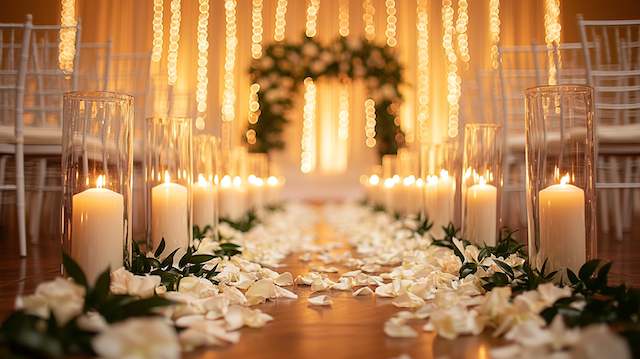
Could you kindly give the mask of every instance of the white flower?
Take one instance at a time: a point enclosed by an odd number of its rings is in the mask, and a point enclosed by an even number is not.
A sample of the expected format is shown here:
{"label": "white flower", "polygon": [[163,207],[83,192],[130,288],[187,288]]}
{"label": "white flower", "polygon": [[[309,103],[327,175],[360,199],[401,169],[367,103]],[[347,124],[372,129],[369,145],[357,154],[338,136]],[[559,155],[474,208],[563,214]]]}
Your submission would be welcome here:
{"label": "white flower", "polygon": [[357,296],[370,296],[374,294],[370,287],[366,286],[367,287],[362,287],[352,293],[352,296],[356,297]]}
{"label": "white flower", "polygon": [[153,296],[157,287],[160,285],[161,277],[154,275],[147,275],[145,276],[135,275],[122,267],[111,273],[111,278],[110,291],[114,294],[124,294],[146,298]]}
{"label": "white flower", "polygon": [[417,337],[418,333],[412,328],[406,324],[406,320],[401,318],[397,318],[393,317],[386,321],[384,325],[384,330],[385,334],[391,337],[398,338],[413,338]]}
{"label": "white flower", "polygon": [[293,277],[291,273],[290,272],[286,272],[281,274],[280,274],[275,278],[274,279],[274,283],[279,286],[288,286],[293,285]]}
{"label": "white flower", "polygon": [[628,346],[624,339],[614,333],[605,325],[592,325],[582,330],[579,341],[576,344],[573,351],[573,357],[578,358],[592,359],[607,358],[612,358],[627,359],[632,357]]}
{"label": "white flower", "polygon": [[67,279],[59,277],[51,281],[45,282],[38,285],[34,294],[23,297],[16,297],[16,309],[21,309],[30,314],[44,318],[48,318],[52,312],[59,324],[64,324],[77,315],[81,314],[84,304],[84,300],[85,292],[84,288]]}
{"label": "white flower", "polygon": [[192,295],[197,298],[204,298],[212,296],[218,294],[218,288],[209,280],[204,278],[189,276],[181,279],[178,286],[178,291],[181,293],[188,294]]}
{"label": "white flower", "polygon": [[176,359],[180,357],[180,346],[175,331],[165,320],[157,318],[146,318],[140,319],[136,318],[117,323],[109,327],[95,337],[92,341],[92,346],[95,351],[101,358],[110,359]]}
{"label": "white flower", "polygon": [[313,305],[324,306],[329,306],[333,303],[330,298],[326,295],[318,295],[320,296],[310,297],[308,298],[308,302]]}
{"label": "white flower", "polygon": [[253,305],[257,304],[262,303],[268,299],[277,298],[276,288],[272,279],[261,279],[252,284],[249,288],[245,294],[248,300],[249,305]]}
{"label": "white flower", "polygon": [[414,308],[421,307],[425,303],[423,299],[416,295],[410,292],[405,292],[395,298],[392,302],[393,305],[400,308]]}
{"label": "white flower", "polygon": [[447,309],[434,311],[431,315],[431,323],[435,331],[441,336],[448,339],[455,339],[458,335],[465,334],[479,335],[484,329],[484,323],[483,321],[475,310],[467,311],[464,307],[456,306]]}

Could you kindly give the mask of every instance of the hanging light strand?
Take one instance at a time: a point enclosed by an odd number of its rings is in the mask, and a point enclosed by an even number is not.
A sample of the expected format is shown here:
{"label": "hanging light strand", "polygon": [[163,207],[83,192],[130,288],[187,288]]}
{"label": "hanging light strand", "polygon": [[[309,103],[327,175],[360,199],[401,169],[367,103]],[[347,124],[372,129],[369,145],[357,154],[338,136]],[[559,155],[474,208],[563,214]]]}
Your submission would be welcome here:
{"label": "hanging light strand", "polygon": [[457,57],[453,43],[453,39],[455,30],[454,23],[454,12],[451,0],[443,0],[442,5],[443,39],[443,46],[447,62],[447,91],[448,113],[448,127],[447,132],[448,136],[452,138],[457,137],[458,133],[458,122],[459,108],[460,86],[461,80],[458,74]]}
{"label": "hanging light strand", "polygon": [[375,28],[374,24],[375,8],[373,4],[372,0],[364,0],[363,5],[363,18],[365,38],[370,41],[373,41],[375,38]]}
{"label": "hanging light strand", "polygon": [[385,3],[387,16],[386,21],[386,31],[385,29],[386,42],[389,47],[395,47],[397,44],[397,39],[396,35],[397,29],[397,15],[396,4],[395,0],[386,0]]}
{"label": "hanging light strand", "polygon": [[287,4],[287,0],[277,0],[275,19],[274,40],[277,41],[283,41],[285,36],[286,20]]}
{"label": "hanging light strand", "polygon": [[204,129],[204,120],[202,115],[207,109],[208,65],[208,51],[209,47],[208,36],[208,22],[210,11],[209,0],[199,0],[199,11],[197,31],[198,61],[197,59],[197,75],[196,94],[197,110],[199,114],[196,120],[196,128],[200,129]]}
{"label": "hanging light strand", "polygon": [[301,157],[300,170],[304,173],[310,173],[315,167],[316,162],[315,143],[315,128],[316,106],[316,87],[313,80],[308,76],[304,81],[304,96],[303,119],[301,142]]}
{"label": "hanging light strand", "polygon": [[376,122],[375,103],[373,99],[369,98],[364,101],[365,111],[365,145],[370,148],[375,147],[376,143],[376,138],[375,140],[376,132]]}
{"label": "hanging light strand", "polygon": [[307,9],[306,14],[306,29],[305,33],[307,37],[314,37],[317,33],[317,21],[319,8],[320,4],[320,0],[309,0]]}
{"label": "hanging light strand", "polygon": [[59,49],[58,62],[60,70],[68,74],[72,73],[74,68],[74,59],[76,52],[75,43],[76,45],[76,32],[77,28],[76,13],[76,7],[75,0],[61,0],[61,28],[59,34]]}
{"label": "hanging light strand", "polygon": [[[561,25],[559,20],[560,16],[560,0],[545,0],[545,13],[544,17],[545,33],[545,41],[548,51],[548,59],[549,63],[548,70],[548,85],[555,85],[557,81],[556,80],[557,71],[553,53],[554,53],[554,47],[556,47],[560,44],[561,30]],[[558,65],[560,65],[560,55],[558,51]]]}
{"label": "hanging light strand", "polygon": [[224,86],[222,106],[222,120],[229,123],[235,119],[235,104],[236,100],[235,89],[235,79],[234,72],[236,59],[237,37],[236,8],[237,4],[236,0],[225,0],[225,46],[224,77]]}
{"label": "hanging light strand", "polygon": [[349,135],[349,92],[348,83],[349,82],[345,81],[340,84],[339,92],[338,111],[338,138],[344,141],[348,139]]}
{"label": "hanging light strand", "polygon": [[348,36],[350,31],[349,26],[349,4],[348,0],[340,0],[339,3],[338,15],[339,33],[340,36],[344,37]]}
{"label": "hanging light strand", "polygon": [[469,18],[468,11],[468,4],[467,0],[458,0],[458,10],[455,27],[457,35],[457,48],[460,59],[465,64],[470,61],[470,57],[468,45],[468,36],[467,34]]}
{"label": "hanging light strand", "polygon": [[152,48],[152,53],[151,58],[153,62],[160,62],[162,57],[163,43],[163,13],[164,9],[163,4],[163,0],[154,0],[153,5],[153,12],[152,29],[153,33]]}
{"label": "hanging light strand", "polygon": [[501,26],[499,14],[500,14],[500,0],[489,0],[489,25],[490,47],[490,63],[492,69],[498,69],[498,46],[500,39],[500,26]]}
{"label": "hanging light strand", "polygon": [[167,59],[167,80],[169,85],[171,86],[175,85],[177,78],[177,64],[180,34],[181,12],[181,0],[171,0],[170,9],[171,13],[169,33],[169,43]]}
{"label": "hanging light strand", "polygon": [[262,56],[263,25],[263,19],[262,15],[263,7],[263,0],[252,0],[252,35],[251,39],[252,41],[251,50],[252,58],[257,59]]}
{"label": "hanging light strand", "polygon": [[417,0],[417,105],[419,134],[421,143],[428,143],[429,113],[429,63],[428,6],[428,0]]}

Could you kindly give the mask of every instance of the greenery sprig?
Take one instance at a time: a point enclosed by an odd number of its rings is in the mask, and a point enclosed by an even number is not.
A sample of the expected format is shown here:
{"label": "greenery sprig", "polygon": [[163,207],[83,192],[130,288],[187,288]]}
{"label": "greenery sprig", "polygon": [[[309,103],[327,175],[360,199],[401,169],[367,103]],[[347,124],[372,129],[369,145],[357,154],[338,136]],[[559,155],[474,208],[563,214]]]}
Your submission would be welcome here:
{"label": "greenery sprig", "polygon": [[248,211],[245,215],[238,220],[233,220],[229,218],[220,218],[220,222],[226,223],[233,228],[241,232],[248,232],[253,228],[260,223],[260,221],[254,209]]}
{"label": "greenery sprig", "polygon": [[45,319],[22,310],[14,311],[0,326],[0,358],[57,358],[72,355],[95,355],[91,345],[91,340],[97,333],[80,327],[78,320],[81,316],[87,313],[99,313],[109,324],[135,317],[156,316],[158,309],[173,304],[170,300],[156,296],[142,299],[127,295],[115,295],[110,292],[110,269],[106,270],[99,275],[94,285],[90,286],[84,273],[80,267],[72,258],[63,253],[63,264],[66,274],[77,284],[83,287],[86,293],[83,309],[81,314],[64,323],[59,323],[52,313]]}

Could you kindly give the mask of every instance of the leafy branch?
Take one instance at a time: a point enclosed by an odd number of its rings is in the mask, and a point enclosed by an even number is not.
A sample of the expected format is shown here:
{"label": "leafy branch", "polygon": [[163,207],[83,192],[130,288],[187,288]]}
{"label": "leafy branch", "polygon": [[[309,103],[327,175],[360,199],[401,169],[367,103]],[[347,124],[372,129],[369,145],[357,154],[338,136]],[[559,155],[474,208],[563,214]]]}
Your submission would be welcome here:
{"label": "leafy branch", "polygon": [[236,221],[228,218],[221,218],[220,221],[228,224],[233,228],[241,232],[247,232],[256,226],[260,222],[254,210],[249,210],[243,217]]}

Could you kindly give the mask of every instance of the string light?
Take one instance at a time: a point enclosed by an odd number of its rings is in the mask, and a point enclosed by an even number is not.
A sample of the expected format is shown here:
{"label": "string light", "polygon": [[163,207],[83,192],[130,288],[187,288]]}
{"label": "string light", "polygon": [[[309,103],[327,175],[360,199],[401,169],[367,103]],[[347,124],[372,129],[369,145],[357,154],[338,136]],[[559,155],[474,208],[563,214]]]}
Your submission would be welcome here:
{"label": "string light", "polygon": [[[209,5],[209,0],[199,0],[199,12],[197,32],[198,60],[196,93],[197,109],[198,113],[203,113],[207,110],[208,62],[208,51],[209,47],[208,36],[208,23],[210,6]],[[196,120],[196,128],[200,129],[204,129],[204,120],[202,116],[198,116]]]}
{"label": "string light", "polygon": [[490,47],[490,64],[493,69],[498,69],[498,46],[500,39],[500,26],[501,26],[499,14],[500,14],[500,0],[489,0],[489,25]]}
{"label": "string light", "polygon": [[348,36],[350,31],[349,26],[349,5],[348,0],[340,0],[339,5],[339,12],[338,16],[339,28],[339,34],[344,37]]}
{"label": "string light", "polygon": [[[250,86],[249,97],[249,109],[248,120],[249,124],[255,124],[258,122],[260,114],[258,98],[258,93],[260,88],[259,84],[255,83]],[[252,129],[248,129],[246,133],[247,142],[251,145],[256,143],[256,132]]]}
{"label": "string light", "polygon": [[303,119],[301,142],[301,163],[300,168],[303,173],[310,173],[315,167],[316,160],[315,149],[315,128],[316,106],[316,87],[313,80],[308,76],[304,81],[304,96]]}
{"label": "string light", "polygon": [[287,0],[277,0],[275,19],[274,40],[276,41],[280,41],[284,40],[286,24]]}
{"label": "string light", "polygon": [[467,0],[458,0],[458,12],[456,21],[457,45],[457,49],[461,59],[466,65],[470,60],[470,56],[468,46],[468,38],[467,33],[469,17],[468,14],[468,5]]}
{"label": "string light", "polygon": [[376,135],[376,122],[375,103],[373,99],[369,98],[364,102],[365,108],[365,143],[367,147],[371,148],[375,147],[376,143],[375,137]]}
{"label": "string light", "polygon": [[152,55],[151,57],[153,62],[160,62],[162,56],[163,42],[163,14],[164,10],[163,5],[163,0],[154,0],[153,5],[153,15],[152,28],[153,32],[152,49]]}
{"label": "string light", "polygon": [[251,41],[252,39],[251,53],[253,58],[256,59],[260,58],[262,55],[263,24],[262,12],[263,8],[263,0],[252,0],[252,34]]}
{"label": "string light", "polygon": [[396,31],[397,27],[396,4],[395,0],[386,0],[385,3],[387,16],[386,23],[387,21],[385,34],[387,45],[394,48],[397,44]]}
{"label": "string light", "polygon": [[63,72],[69,74],[73,72],[74,66],[74,59],[76,51],[75,45],[76,41],[76,32],[77,28],[75,0],[61,0],[61,28],[59,34],[59,53],[58,57],[59,67]]}
{"label": "string light", "polygon": [[317,17],[319,9],[320,4],[320,0],[309,0],[307,9],[306,14],[307,14],[306,19],[306,29],[305,33],[307,37],[314,37],[317,33]]}
{"label": "string light", "polygon": [[349,135],[349,94],[348,83],[344,82],[340,84],[339,93],[339,97],[338,106],[339,110],[338,115],[338,138],[343,141],[348,139]]}
{"label": "string light", "polygon": [[374,24],[375,8],[373,5],[372,0],[365,0],[363,3],[363,18],[365,37],[367,40],[371,41],[375,39],[375,28]]}
{"label": "string light", "polygon": [[[548,70],[548,85],[556,85],[556,65],[553,57],[554,47],[560,44],[561,30],[561,25],[559,21],[560,15],[560,5],[559,0],[545,0],[545,13],[544,17],[545,33],[545,41],[548,51],[548,59],[549,63]],[[560,57],[558,53],[558,63],[560,63]]]}
{"label": "string light", "polygon": [[419,133],[421,142],[426,143],[428,139],[427,135],[429,115],[429,63],[428,10],[428,0],[417,0],[417,91],[417,105]]}
{"label": "string light", "polygon": [[177,78],[177,64],[179,44],[180,34],[179,35],[181,18],[181,0],[171,0],[170,9],[171,13],[169,33],[169,45],[167,58],[167,62],[168,84],[171,86],[175,85]]}
{"label": "string light", "polygon": [[443,46],[447,61],[447,87],[448,117],[448,128],[447,132],[448,136],[452,138],[457,137],[458,133],[458,120],[459,108],[460,86],[461,80],[458,74],[457,57],[453,44],[453,38],[455,30],[453,21],[454,13],[451,0],[443,0],[442,5],[443,41]]}
{"label": "string light", "polygon": [[237,4],[236,0],[225,0],[225,50],[224,73],[224,85],[222,105],[222,120],[229,123],[235,119],[235,103],[236,99],[235,92],[235,80],[234,71],[236,59],[237,37],[236,8]]}

